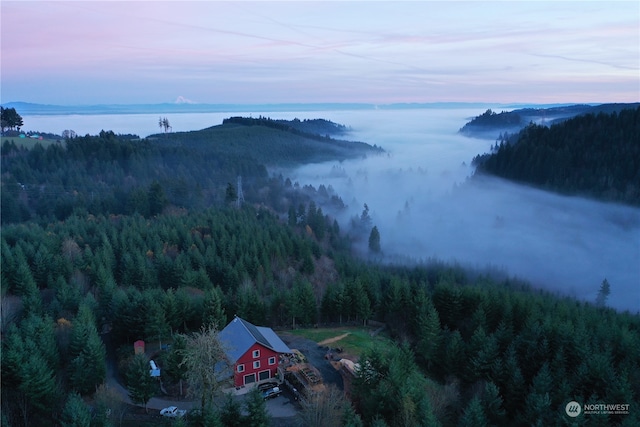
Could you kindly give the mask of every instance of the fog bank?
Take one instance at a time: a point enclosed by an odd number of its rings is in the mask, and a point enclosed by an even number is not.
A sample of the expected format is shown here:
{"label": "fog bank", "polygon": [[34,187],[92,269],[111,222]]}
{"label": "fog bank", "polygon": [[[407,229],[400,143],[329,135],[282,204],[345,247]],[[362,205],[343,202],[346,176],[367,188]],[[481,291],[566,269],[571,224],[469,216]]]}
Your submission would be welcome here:
{"label": "fog bank", "polygon": [[605,277],[612,285],[608,305],[623,310],[640,311],[640,209],[573,197],[566,197],[488,177],[467,179],[473,172],[470,162],[474,155],[488,151],[493,141],[466,138],[456,133],[469,117],[483,112],[456,109],[446,110],[423,110],[358,112],[336,112],[325,118],[354,127],[349,138],[379,145],[388,151],[387,155],[354,161],[307,165],[291,173],[300,184],[331,185],[349,207],[338,218],[345,227],[352,217],[361,214],[364,202],[368,204],[373,222],[380,229],[382,249],[386,257],[405,256],[415,259],[435,258],[477,268],[493,267],[529,281],[536,286],[593,302],[602,281]]}

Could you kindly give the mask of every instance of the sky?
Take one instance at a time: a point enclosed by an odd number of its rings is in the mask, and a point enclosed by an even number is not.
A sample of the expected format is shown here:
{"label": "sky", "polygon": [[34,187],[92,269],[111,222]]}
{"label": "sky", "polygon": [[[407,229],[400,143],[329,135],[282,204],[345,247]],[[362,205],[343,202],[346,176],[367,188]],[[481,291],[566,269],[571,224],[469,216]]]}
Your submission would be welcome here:
{"label": "sky", "polygon": [[640,3],[636,1],[503,2],[367,1],[280,2],[156,1],[1,1],[1,103],[16,101],[64,105],[123,104],[185,102],[222,104],[359,102],[376,104],[446,102],[533,103],[573,103],[636,102],[640,100]]}

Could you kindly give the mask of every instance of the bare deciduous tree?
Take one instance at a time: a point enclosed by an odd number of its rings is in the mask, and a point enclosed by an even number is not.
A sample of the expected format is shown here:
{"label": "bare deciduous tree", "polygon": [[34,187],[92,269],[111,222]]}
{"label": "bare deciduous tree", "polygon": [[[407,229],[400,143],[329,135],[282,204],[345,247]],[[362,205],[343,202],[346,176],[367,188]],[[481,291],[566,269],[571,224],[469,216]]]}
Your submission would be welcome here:
{"label": "bare deciduous tree", "polygon": [[159,123],[159,127],[163,129],[165,134],[167,133],[169,129],[172,129],[171,124],[170,126],[169,120],[165,117],[160,117],[159,120],[158,125]]}
{"label": "bare deciduous tree", "polygon": [[212,403],[213,397],[218,393],[222,386],[221,380],[224,380],[225,372],[231,372],[225,349],[219,338],[218,330],[214,325],[201,327],[200,331],[185,336],[186,342],[186,347],[183,351],[183,360],[181,364],[187,367],[186,379],[189,386],[189,394],[200,398],[203,412]]}
{"label": "bare deciduous tree", "polygon": [[309,399],[301,401],[302,410],[298,416],[301,425],[312,427],[334,426],[341,425],[343,415],[345,407],[345,399],[344,392],[331,384],[322,392],[314,395]]}
{"label": "bare deciduous tree", "polygon": [[103,384],[97,388],[95,395],[95,401],[96,417],[103,420],[106,419],[118,419],[119,425],[121,425],[123,417],[127,410],[127,405],[122,399],[122,397],[115,389]]}

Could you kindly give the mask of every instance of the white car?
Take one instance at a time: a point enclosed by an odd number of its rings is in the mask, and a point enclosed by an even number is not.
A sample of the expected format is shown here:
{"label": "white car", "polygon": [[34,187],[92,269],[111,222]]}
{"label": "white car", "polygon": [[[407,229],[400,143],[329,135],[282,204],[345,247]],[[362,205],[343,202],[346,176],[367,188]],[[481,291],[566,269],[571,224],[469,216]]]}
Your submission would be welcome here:
{"label": "white car", "polygon": [[166,408],[165,408],[160,411],[160,415],[171,418],[176,418],[183,417],[186,413],[188,411],[179,409],[175,406],[171,406]]}

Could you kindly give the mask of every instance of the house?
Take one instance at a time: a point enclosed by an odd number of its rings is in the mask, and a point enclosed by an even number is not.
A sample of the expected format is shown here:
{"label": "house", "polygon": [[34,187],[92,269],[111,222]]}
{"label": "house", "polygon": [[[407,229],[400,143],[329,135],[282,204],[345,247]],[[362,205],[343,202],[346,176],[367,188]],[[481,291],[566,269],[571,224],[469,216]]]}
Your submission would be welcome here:
{"label": "house", "polygon": [[228,360],[234,371],[233,377],[235,386],[239,387],[262,381],[272,380],[278,376],[278,369],[281,354],[287,354],[292,352],[271,328],[256,326],[236,316],[219,334],[219,338],[225,349]]}

